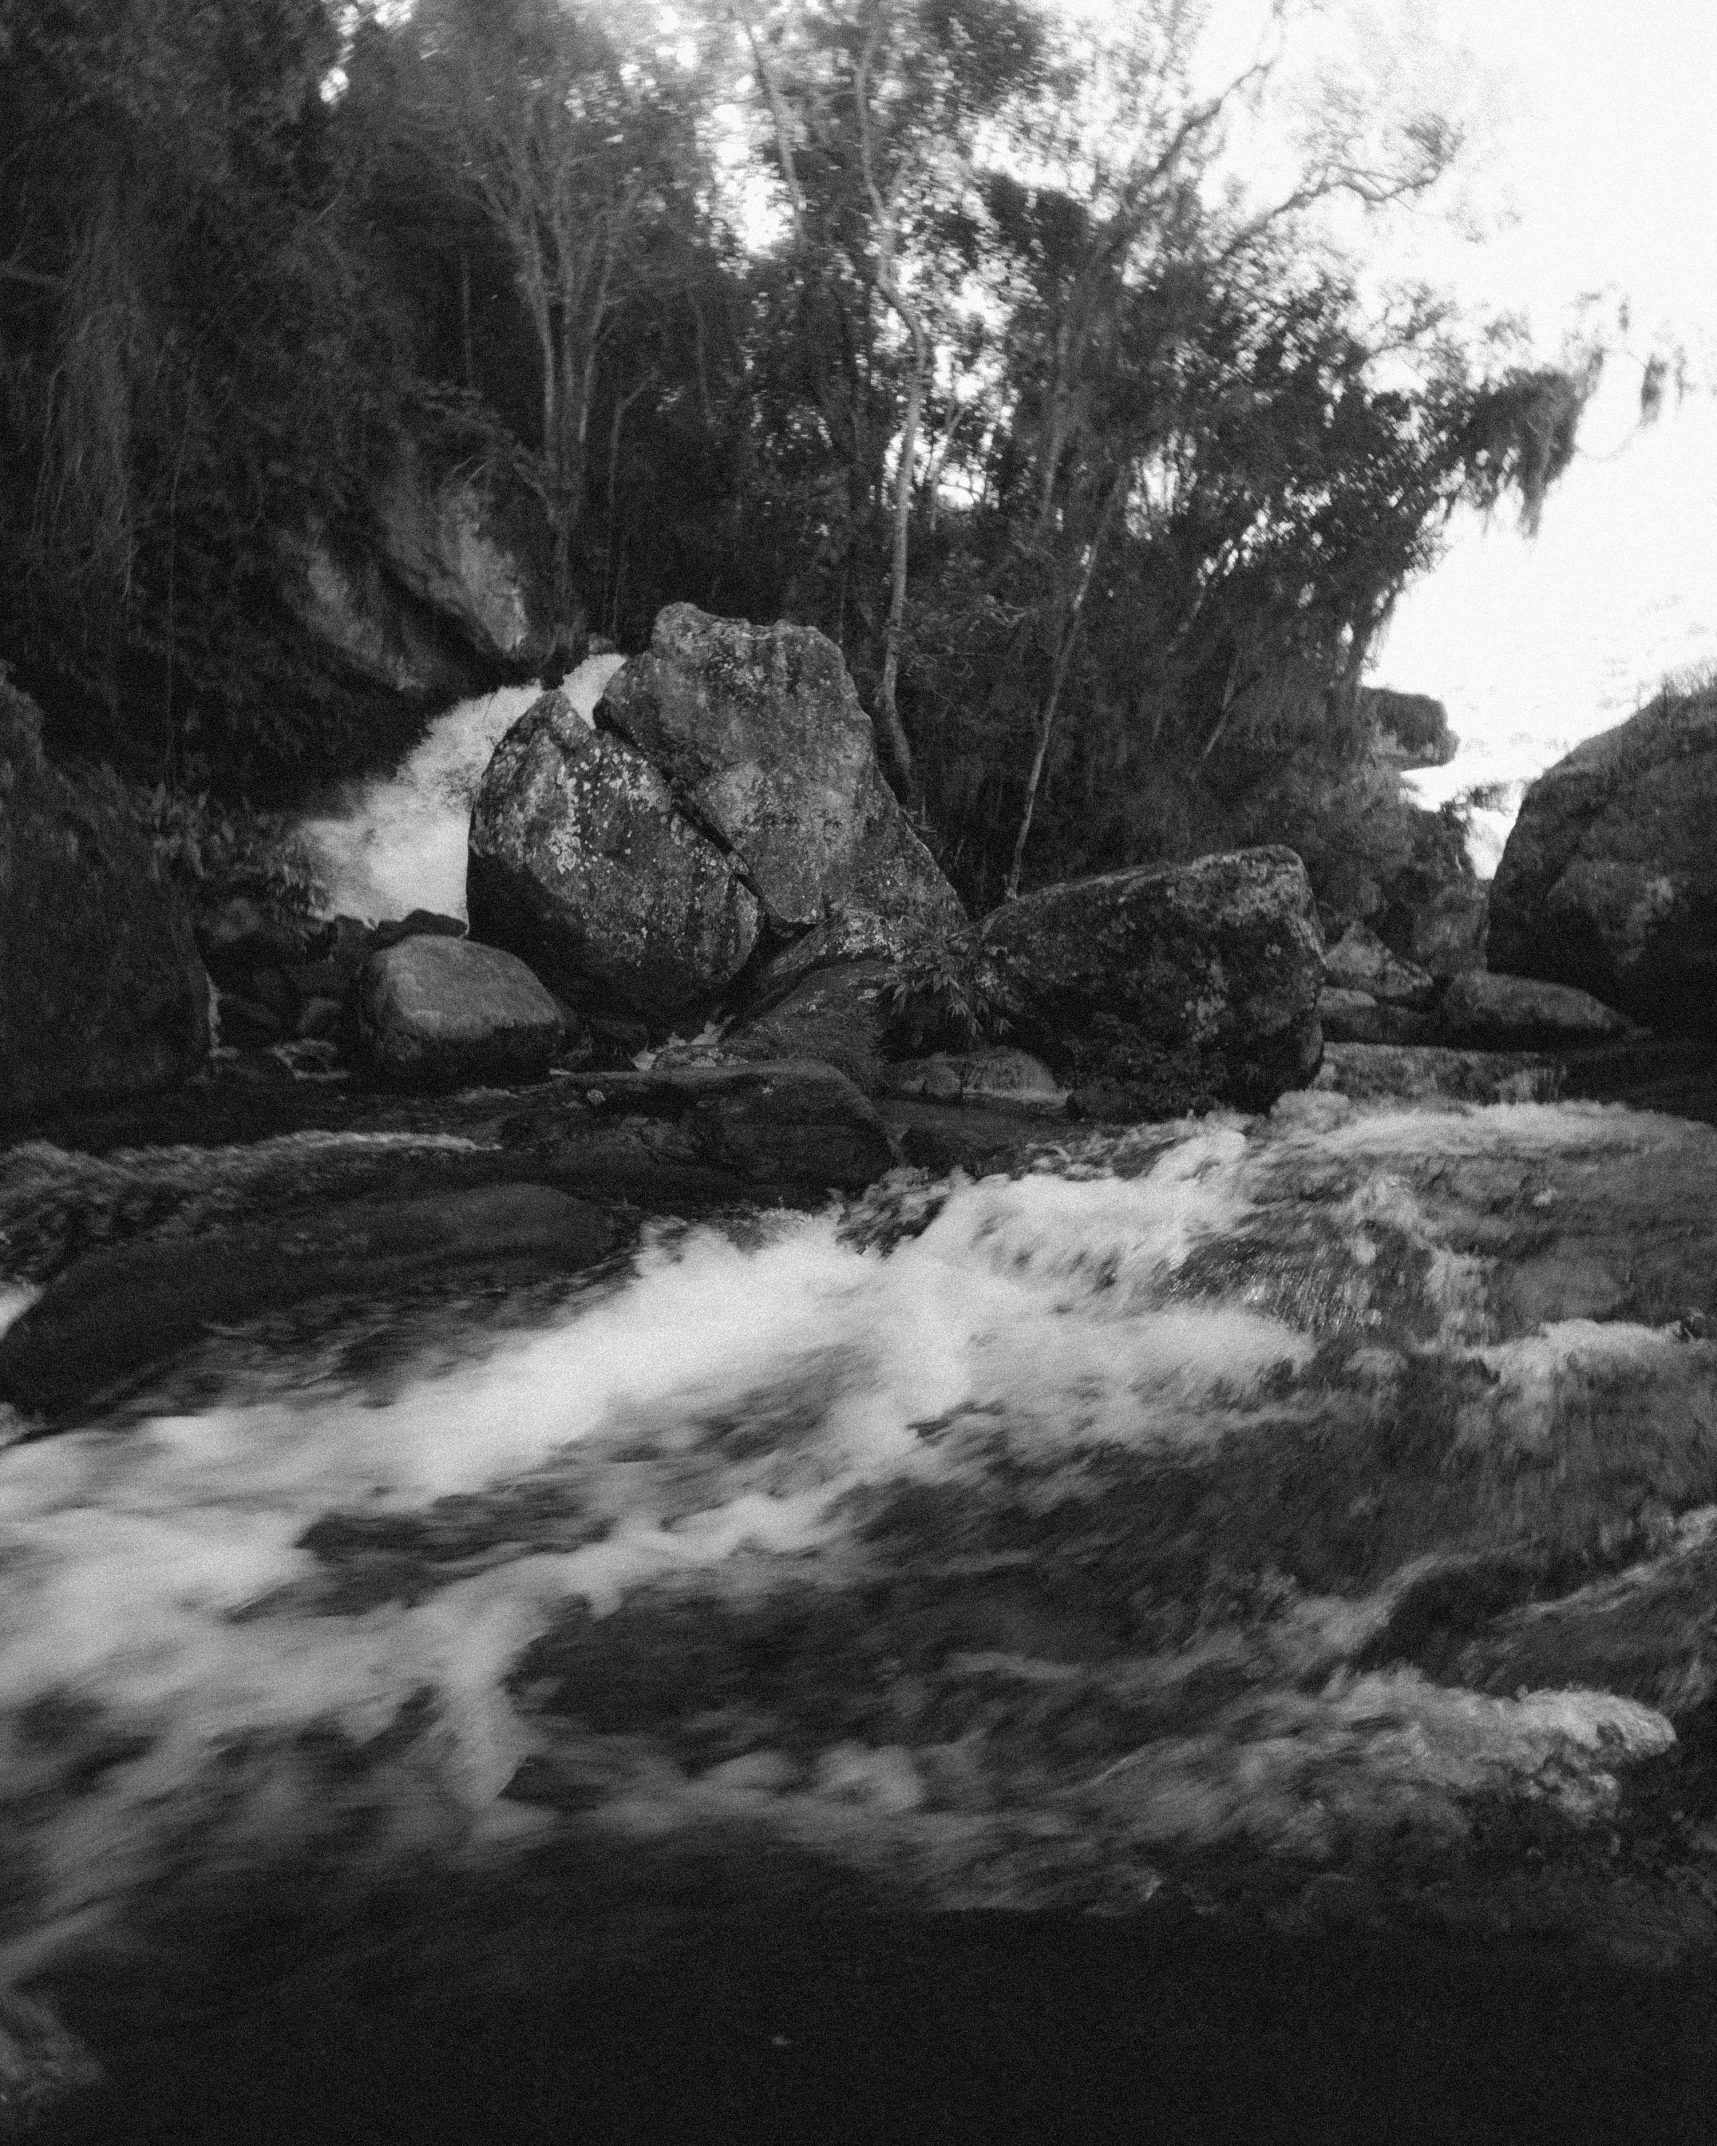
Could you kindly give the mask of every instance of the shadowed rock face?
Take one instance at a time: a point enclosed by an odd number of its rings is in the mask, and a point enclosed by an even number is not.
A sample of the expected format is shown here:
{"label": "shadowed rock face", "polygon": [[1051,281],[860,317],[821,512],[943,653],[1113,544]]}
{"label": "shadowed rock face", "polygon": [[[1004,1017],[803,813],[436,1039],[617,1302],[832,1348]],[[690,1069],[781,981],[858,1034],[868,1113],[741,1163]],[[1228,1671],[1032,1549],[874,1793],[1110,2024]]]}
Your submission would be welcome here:
{"label": "shadowed rock face", "polygon": [[762,913],[736,862],[678,812],[661,772],[619,737],[593,732],[559,693],[549,693],[506,734],[487,770],[472,816],[468,897],[472,937],[518,953],[549,986],[581,1011],[625,1010],[662,1026],[710,1005],[740,970],[755,945]]}
{"label": "shadowed rock face", "polygon": [[1717,812],[1717,696],[1688,700],[1667,697],[1608,732],[1587,740],[1531,786],[1504,851],[1491,892],[1489,954],[1494,968],[1581,988],[1655,1030],[1671,1033],[1717,1034],[1717,846],[1711,839]]}
{"label": "shadowed rock face", "polygon": [[981,926],[982,949],[995,965],[1000,1003],[1013,1025],[1010,1037],[1079,1083],[1159,1086],[1155,1116],[1217,1100],[1262,1108],[1315,1073],[1322,1045],[1316,1013],[1324,951],[1309,882],[1300,858],[1287,848],[1262,848],[1202,859],[1188,866],[1120,872],[1043,890],[994,911]]}
{"label": "shadowed rock face", "polygon": [[94,782],[74,782],[45,762],[35,706],[0,679],[0,1116],[34,1111],[62,1099],[121,1095],[164,1087],[186,1076],[207,1054],[209,984],[183,905],[118,800]]}
{"label": "shadowed rock face", "polygon": [[815,629],[784,623],[762,626],[710,617],[688,604],[675,604],[658,614],[649,651],[626,666],[611,682],[596,712],[597,724],[622,736],[666,776],[679,807],[741,858],[749,881],[777,926],[804,931],[832,912],[860,909],[949,929],[965,921],[959,900],[888,790],[877,767],[872,731],[837,646]]}

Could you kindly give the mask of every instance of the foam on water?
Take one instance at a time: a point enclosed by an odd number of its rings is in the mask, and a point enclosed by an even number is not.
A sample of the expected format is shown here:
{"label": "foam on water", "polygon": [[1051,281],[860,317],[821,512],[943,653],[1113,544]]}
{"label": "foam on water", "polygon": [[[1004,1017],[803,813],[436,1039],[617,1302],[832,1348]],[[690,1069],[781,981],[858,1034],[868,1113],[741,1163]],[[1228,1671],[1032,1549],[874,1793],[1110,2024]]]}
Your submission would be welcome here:
{"label": "foam on water", "polygon": [[[18,1860],[31,1874],[1,1923],[0,1974],[27,1975],[139,1895],[177,1855],[242,1862],[341,1826],[360,1794],[382,1814],[362,1853],[479,1854],[545,1822],[502,1796],[539,1737],[507,1685],[522,1650],[577,1604],[604,1619],[648,1589],[698,1576],[745,1592],[784,1570],[837,1574],[862,1553],[864,1519],[884,1490],[955,1488],[988,1470],[1035,1480],[1040,1503],[1103,1456],[1210,1453],[1238,1425],[1260,1423],[1317,1356],[1320,1334],[1253,1281],[1188,1286],[1200,1260],[1257,1222],[1262,1155],[1389,1143],[1387,1119],[1264,1143],[1219,1120],[1175,1139],[1144,1174],[955,1181],[927,1228],[887,1249],[856,1244],[837,1214],[764,1217],[740,1244],[713,1227],[657,1234],[626,1283],[394,1391],[386,1402],[328,1383],[286,1401],[230,1394],[202,1411],[0,1450],[0,1768]],[[1133,1810],[1141,1838],[1268,1829],[1326,1759],[1340,1771],[1356,1750],[1443,1751],[1430,1772],[1468,1786],[1565,1744],[1609,1734],[1655,1749],[1669,1732],[1658,1716],[1603,1695],[1524,1704],[1434,1692],[1412,1682],[1282,1692],[1270,1716],[1139,1762],[1161,1791]],[[332,1515],[360,1532],[457,1513],[479,1516],[473,1543],[399,1589],[344,1594],[311,1532]],[[907,1823],[919,1759],[839,1744],[780,1822],[789,1833],[854,1827],[854,1808]],[[1408,1193],[1383,1170],[1318,1222],[1370,1289],[1379,1231],[1425,1232]],[[1580,1330],[1497,1356],[1496,1375],[1532,1416],[1550,1364],[1658,1344]],[[1550,1109],[1435,1120],[1452,1155],[1481,1151],[1503,1117],[1556,1153],[1606,1122]],[[760,1794],[765,1752],[744,1776],[674,1777],[653,1793],[653,1814]],[[313,1731],[386,1756],[339,1795],[305,1771]],[[1472,1293],[1454,1271],[1443,1281],[1451,1337],[1463,1336]],[[936,1855],[970,1855],[943,1820]]]}
{"label": "foam on water", "polygon": [[[434,722],[423,739],[394,776],[358,787],[340,811],[305,822],[300,830],[326,882],[332,911],[373,919],[403,916],[416,907],[464,918],[467,838],[471,808],[489,761],[504,734],[542,694],[542,685],[529,683],[457,705]],[[605,686],[625,659],[613,654],[586,658],[560,688],[587,723]]]}

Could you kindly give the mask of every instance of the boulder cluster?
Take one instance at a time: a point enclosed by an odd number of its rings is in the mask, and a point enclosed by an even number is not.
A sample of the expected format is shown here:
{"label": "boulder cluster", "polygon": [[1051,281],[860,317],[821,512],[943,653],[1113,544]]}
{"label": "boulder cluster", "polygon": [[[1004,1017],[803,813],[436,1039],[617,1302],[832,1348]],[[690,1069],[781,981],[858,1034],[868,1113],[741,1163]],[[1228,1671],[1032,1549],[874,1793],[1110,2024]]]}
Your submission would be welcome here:
{"label": "boulder cluster", "polygon": [[[590,720],[558,691],[545,692],[500,741],[471,814],[466,923],[420,911],[381,925],[288,915],[257,894],[230,894],[189,916],[113,793],[48,766],[31,703],[0,683],[1,1111],[12,1120],[181,1082],[207,1058],[273,1063],[272,1077],[332,1075],[398,1091],[520,1086],[558,1072],[651,1079],[631,1101],[650,1122],[692,1122],[661,1084],[698,1085],[698,1108],[754,1110],[752,1068],[810,1064],[898,1108],[957,1101],[1013,1112],[1138,1121],[1221,1105],[1256,1111],[1319,1076],[1353,1082],[1496,1083],[1474,1054],[1586,1051],[1635,1044],[1643,1031],[1717,1029],[1717,876],[1705,830],[1717,772],[1717,710],[1707,697],[1672,696],[1573,754],[1532,789],[1492,887],[1434,876],[1407,912],[1351,925],[1326,949],[1305,868],[1292,849],[1271,846],[1045,887],[973,920],[879,771],[870,725],[837,647],[813,628],[719,620],[682,603],[660,613],[649,649],[616,672]],[[1448,740],[1439,704],[1383,695],[1405,757],[1440,757]]]}

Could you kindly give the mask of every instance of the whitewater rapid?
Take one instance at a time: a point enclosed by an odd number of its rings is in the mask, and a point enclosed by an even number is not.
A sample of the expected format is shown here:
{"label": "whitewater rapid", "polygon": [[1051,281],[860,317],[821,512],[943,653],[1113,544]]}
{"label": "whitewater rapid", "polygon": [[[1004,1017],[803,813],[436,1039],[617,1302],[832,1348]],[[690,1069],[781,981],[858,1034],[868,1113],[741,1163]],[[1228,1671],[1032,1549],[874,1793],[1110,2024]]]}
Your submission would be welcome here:
{"label": "whitewater rapid", "polygon": [[[427,734],[392,776],[354,786],[333,810],[303,822],[298,830],[325,889],[329,911],[374,921],[404,916],[419,908],[464,919],[467,842],[471,809],[487,765],[502,737],[544,691],[540,682],[513,687],[456,706],[430,724]],[[606,654],[586,658],[559,688],[586,722],[623,656]]]}
{"label": "whitewater rapid", "polygon": [[[319,1857],[349,1887],[405,1866],[471,1867],[554,1833],[567,1800],[638,1841],[740,1822],[859,1867],[912,1869],[932,1904],[1028,1904],[1072,1883],[1149,1894],[1159,1849],[1240,1838],[1318,1856],[1328,1828],[1426,1808],[1447,1828],[1459,1796],[1550,1766],[1560,1809],[1602,1808],[1606,1767],[1674,1741],[1660,1713],[1603,1690],[1494,1697],[1343,1663],[1388,1613],[1388,1581],[1327,1594],[1239,1571],[1202,1639],[1081,1658],[1088,1621],[1153,1617],[1111,1576],[1064,1633],[1007,1575],[1075,1587],[1092,1554],[1026,1547],[1089,1507],[1108,1563],[1133,1559],[1126,1501],[1281,1440],[1369,1440],[1377,1408],[1423,1357],[1470,1365],[1454,1433],[1477,1449],[1551,1451],[1566,1407],[1620,1380],[1616,1437],[1638,1416],[1626,1382],[1686,1379],[1694,1351],[1651,1328],[1578,1319],[1506,1338],[1489,1313],[1492,1267],[1438,1217],[1449,1176],[1626,1159],[1655,1122],[1568,1106],[1349,1117],[1328,1097],[1272,1132],[1222,1118],[1108,1138],[1008,1177],[936,1183],[909,1172],[849,1210],[751,1216],[729,1228],[658,1224],[624,1274],[567,1286],[533,1332],[503,1334],[450,1308],[434,1360],[368,1378],[315,1337],[232,1351],[203,1404],[0,1449],[0,1785],[9,1835],[0,1984],[117,1938],[167,1887]],[[783,1697],[773,1638],[785,1601],[812,1688]],[[1574,1497],[1604,1444],[1583,1417],[1557,1490]],[[1219,1661],[1250,1698],[1177,1698]],[[883,1648],[906,1655],[843,1728]],[[997,1854],[1022,1824],[1039,1842],[1025,1865]],[[897,1591],[859,1613],[865,1574]],[[1417,1191],[1392,1160],[1406,1146],[1421,1158]]]}

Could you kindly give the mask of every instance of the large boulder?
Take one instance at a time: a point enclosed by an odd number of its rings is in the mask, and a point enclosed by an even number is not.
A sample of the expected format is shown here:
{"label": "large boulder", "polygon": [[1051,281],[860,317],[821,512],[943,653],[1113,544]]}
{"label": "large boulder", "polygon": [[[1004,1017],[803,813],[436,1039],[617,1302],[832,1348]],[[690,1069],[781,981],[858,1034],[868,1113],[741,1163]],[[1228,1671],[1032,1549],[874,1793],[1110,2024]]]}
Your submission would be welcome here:
{"label": "large boulder", "polygon": [[872,731],[837,646],[814,628],[783,623],[767,626],[714,618],[682,602],[657,615],[650,650],[615,675],[596,711],[597,726],[617,734],[664,774],[682,811],[742,859],[746,874],[776,927],[803,931],[832,912],[859,909],[954,929],[965,921],[960,902],[883,781],[877,766]]}
{"label": "large boulder", "polygon": [[1316,1008],[1322,980],[1323,946],[1310,884],[1301,858],[1285,847],[1266,847],[1207,857],[1180,867],[1132,869],[1044,889],[992,912],[980,929],[997,1007],[1011,1023],[1010,1040],[1037,1054],[1077,1088],[1102,1090],[1101,1115],[1164,1115],[1218,1101],[1258,1109],[1315,1074],[1322,1046]]}
{"label": "large boulder", "polygon": [[0,1114],[24,1114],[64,1100],[134,1093],[171,1085],[199,1065],[209,1046],[209,984],[184,907],[116,790],[97,779],[75,781],[48,765],[42,750],[40,716],[32,703],[0,678]]}
{"label": "large boulder", "polygon": [[1490,959],[1497,968],[1581,988],[1652,1028],[1685,1033],[1717,1031],[1717,746],[1717,691],[1690,697],[1668,692],[1625,723],[1585,741],[1530,788],[1499,864],[1491,895]]}
{"label": "large boulder", "polygon": [[362,1056],[372,1076],[392,1086],[447,1087],[476,1082],[539,1079],[565,1035],[565,1019],[554,997],[521,960],[505,951],[445,934],[408,937],[369,956],[357,980],[357,1016]]}
{"label": "large boulder", "polygon": [[648,759],[618,736],[591,730],[562,693],[546,693],[504,737],[486,772],[472,816],[467,893],[472,937],[517,952],[556,992],[584,1013],[629,1012],[659,1030],[702,1014],[732,982],[754,949],[763,913],[737,862],[677,810],[667,781]]}

